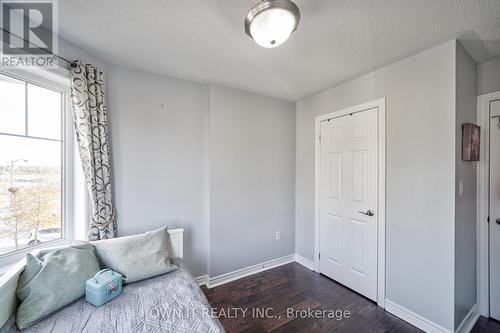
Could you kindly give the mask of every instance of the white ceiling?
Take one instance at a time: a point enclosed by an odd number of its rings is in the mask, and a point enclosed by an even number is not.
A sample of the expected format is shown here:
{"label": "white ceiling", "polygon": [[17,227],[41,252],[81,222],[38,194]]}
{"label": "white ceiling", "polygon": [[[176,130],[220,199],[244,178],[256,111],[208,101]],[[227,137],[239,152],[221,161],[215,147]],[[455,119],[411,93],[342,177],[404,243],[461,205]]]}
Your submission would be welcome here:
{"label": "white ceiling", "polygon": [[454,37],[462,37],[467,48],[479,62],[500,54],[500,0],[296,0],[302,15],[300,26],[287,43],[275,49],[267,49],[260,47],[244,34],[243,22],[248,10],[259,0],[59,0],[59,29],[62,36],[107,62],[198,82],[214,82],[289,100],[296,100],[340,83]]}

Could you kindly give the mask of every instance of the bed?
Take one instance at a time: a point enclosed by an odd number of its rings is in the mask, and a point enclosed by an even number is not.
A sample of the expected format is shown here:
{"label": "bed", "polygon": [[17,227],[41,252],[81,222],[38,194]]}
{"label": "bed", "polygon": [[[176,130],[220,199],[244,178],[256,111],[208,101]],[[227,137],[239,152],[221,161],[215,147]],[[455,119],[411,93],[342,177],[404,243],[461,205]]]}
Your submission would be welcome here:
{"label": "bed", "polygon": [[[218,319],[212,316],[211,308],[205,296],[193,278],[181,269],[173,272],[133,283],[125,285],[122,294],[114,300],[100,307],[96,307],[80,299],[76,301],[34,325],[21,332],[187,332],[207,332],[216,333],[224,331]],[[19,276],[23,268],[22,262],[0,278],[0,326],[0,332],[20,332],[16,329],[14,316],[16,301],[15,290]],[[171,259],[178,262],[183,257],[183,229],[174,229],[169,231]]]}

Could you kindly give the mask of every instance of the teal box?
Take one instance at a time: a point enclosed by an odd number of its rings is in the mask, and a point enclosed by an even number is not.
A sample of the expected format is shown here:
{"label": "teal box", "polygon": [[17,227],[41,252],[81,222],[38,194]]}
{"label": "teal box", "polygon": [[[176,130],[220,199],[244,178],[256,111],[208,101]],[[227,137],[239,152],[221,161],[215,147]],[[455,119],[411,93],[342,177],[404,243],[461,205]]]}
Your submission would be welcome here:
{"label": "teal box", "polygon": [[109,269],[104,269],[97,273],[96,273],[94,277],[86,281],[86,293],[85,297],[86,301],[96,306],[100,306],[110,301],[122,293],[122,275]]}

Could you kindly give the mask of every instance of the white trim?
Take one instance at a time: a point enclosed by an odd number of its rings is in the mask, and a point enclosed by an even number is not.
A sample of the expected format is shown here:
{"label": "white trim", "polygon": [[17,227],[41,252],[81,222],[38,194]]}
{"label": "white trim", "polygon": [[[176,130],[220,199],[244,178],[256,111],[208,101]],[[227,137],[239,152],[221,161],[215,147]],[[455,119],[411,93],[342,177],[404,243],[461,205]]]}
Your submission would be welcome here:
{"label": "white trim", "polygon": [[386,100],[385,98],[377,100],[379,114],[378,121],[379,129],[378,127],[379,143],[378,147],[379,151],[378,180],[378,258],[377,256],[378,264],[378,279],[377,302],[380,307],[385,308],[386,288],[386,281],[385,277],[386,269]]}
{"label": "white trim", "polygon": [[385,302],[385,310],[391,313],[405,321],[424,331],[428,333],[451,333],[453,332],[417,314],[412,311],[405,308],[391,301],[386,299]]}
{"label": "white trim", "polygon": [[370,102],[316,117],[315,120],[315,230],[314,251],[315,271],[320,272],[319,251],[320,244],[319,243],[320,225],[319,221],[320,211],[319,203],[320,163],[320,125],[322,121],[347,115],[375,108],[378,108],[378,131],[379,135],[378,140],[378,203],[377,207],[378,223],[378,240],[377,267],[378,271],[377,278],[377,304],[384,308],[385,298],[385,253],[386,249],[385,230],[386,217],[385,213],[386,207],[385,208],[386,198],[385,194],[386,180],[386,102],[384,97]]}
{"label": "white trim", "polygon": [[294,254],[271,260],[258,264],[244,268],[231,272],[214,277],[209,279],[208,287],[211,288],[251,275],[293,262],[294,262]]}
{"label": "white trim", "polygon": [[221,275],[211,278],[207,275],[202,275],[194,278],[199,286],[206,285],[209,289],[230,282],[237,280],[241,278],[261,272],[269,269],[278,267],[292,262],[296,262],[309,269],[315,272],[315,263],[297,254],[294,254],[276,259],[275,259],[251,266]]}
{"label": "white trim", "polygon": [[315,200],[314,198],[315,211],[314,250],[314,254],[315,270],[320,273],[320,260],[319,262],[320,244],[319,240],[320,236],[320,222],[319,224],[320,208],[319,202],[320,196],[320,163],[321,165],[320,156],[320,145],[321,137],[320,139],[321,127],[321,120],[317,118],[315,120],[315,138],[314,136],[315,144]]}
{"label": "white trim", "polygon": [[207,275],[203,275],[195,278],[195,279],[200,286],[204,284],[209,288],[211,288],[230,282],[240,279],[244,277],[258,273],[277,267],[294,262],[295,260],[295,253],[290,255],[286,256],[261,263],[237,270],[217,276],[211,278]]}
{"label": "white trim", "polygon": [[17,250],[13,252],[2,254],[0,257],[0,275],[1,275],[9,271],[21,260],[25,257],[27,253],[39,250],[51,248],[56,247],[61,247],[69,245],[72,241],[70,240],[60,238],[54,240],[43,243],[38,245],[26,247],[22,249]]}
{"label": "white trim", "polygon": [[295,254],[295,262],[296,262],[309,269],[313,271],[316,271],[314,262],[306,258],[299,255],[300,254]]}
{"label": "white trim", "polygon": [[69,71],[65,71],[61,69],[54,69],[32,68],[27,69],[19,68],[1,68],[0,73],[21,80],[30,82],[47,88],[53,90],[55,89],[63,92],[70,89],[70,76]]}
{"label": "white trim", "polygon": [[67,86],[61,86],[62,92],[62,101],[63,113],[62,117],[63,129],[63,142],[62,153],[64,154],[62,167],[64,173],[62,178],[63,212],[62,218],[63,220],[62,230],[64,239],[68,241],[74,240],[75,231],[74,218],[74,205],[75,195],[74,191],[75,185],[75,172],[74,168],[75,146],[71,107],[71,93],[69,81]]}
{"label": "white trim", "polygon": [[456,328],[455,333],[468,333],[472,330],[480,315],[478,311],[478,306],[476,303],[471,309],[457,329]]}
{"label": "white trim", "polygon": [[209,276],[207,275],[203,275],[195,278],[196,283],[200,286],[206,285],[207,287],[209,283]]}
{"label": "white trim", "polygon": [[61,186],[62,195],[61,206],[61,238],[57,239],[34,246],[29,246],[24,248],[0,255],[0,275],[10,269],[29,252],[40,249],[68,245],[74,238],[74,218],[73,214],[74,198],[74,136],[71,111],[71,97],[69,72],[55,69],[43,69],[39,68],[23,69],[19,68],[11,69],[1,68],[0,74],[35,85],[62,93],[62,112],[61,116],[62,132],[61,143],[62,141],[61,154],[62,159],[61,169],[62,173]]}
{"label": "white trim", "polygon": [[483,316],[490,317],[489,300],[489,225],[486,220],[489,214],[489,129],[490,125],[489,106],[491,101],[500,99],[500,91],[483,95],[478,96],[477,107],[477,113],[478,123],[481,128],[481,138],[482,146],[480,152],[480,160],[478,164],[477,187],[477,261],[477,297],[479,313]]}
{"label": "white trim", "polygon": [[22,259],[21,261],[13,265],[12,265],[11,269],[0,277],[0,327],[2,327],[5,323],[15,311],[17,306],[17,298],[16,293],[18,280],[21,273],[24,269],[25,263],[25,259]]}

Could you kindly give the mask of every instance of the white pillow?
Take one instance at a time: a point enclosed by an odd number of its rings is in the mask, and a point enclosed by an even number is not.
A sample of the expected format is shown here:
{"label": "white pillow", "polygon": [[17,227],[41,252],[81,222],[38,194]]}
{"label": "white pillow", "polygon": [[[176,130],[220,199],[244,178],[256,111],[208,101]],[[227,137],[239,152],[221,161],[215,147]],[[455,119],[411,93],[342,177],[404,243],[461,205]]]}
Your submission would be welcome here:
{"label": "white pillow", "polygon": [[124,283],[129,283],[152,277],[170,272],[177,268],[171,265],[168,256],[168,244],[169,238],[166,226],[157,230],[135,235],[92,242],[96,250],[96,255],[102,268],[108,268],[121,274],[124,279]]}

